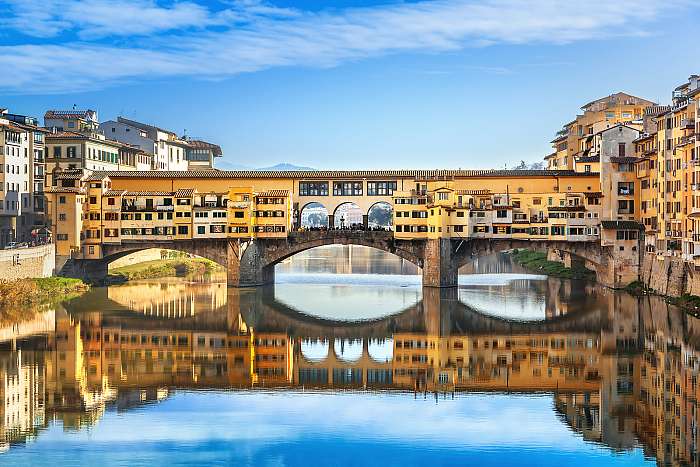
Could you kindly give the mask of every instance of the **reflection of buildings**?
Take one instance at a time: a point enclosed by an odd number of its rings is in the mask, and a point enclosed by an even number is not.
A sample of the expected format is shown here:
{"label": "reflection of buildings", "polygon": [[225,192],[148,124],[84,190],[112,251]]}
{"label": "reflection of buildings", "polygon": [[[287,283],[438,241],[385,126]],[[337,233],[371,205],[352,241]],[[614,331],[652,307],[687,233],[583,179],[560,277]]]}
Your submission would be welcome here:
{"label": "reflection of buildings", "polygon": [[395,389],[420,392],[482,391],[553,392],[553,406],[562,421],[584,438],[621,451],[640,445],[662,463],[673,465],[697,464],[697,376],[700,366],[696,345],[698,324],[660,301],[613,294],[599,294],[591,312],[571,313],[536,324],[507,322],[475,313],[441,291],[424,292],[424,301],[400,315],[369,323],[343,324],[297,315],[270,300],[264,292],[228,291],[227,308],[216,307],[191,315],[167,318],[142,313],[140,304],[134,303],[134,312],[56,311],[54,329],[42,338],[19,340],[0,355],[0,432],[6,445],[26,440],[52,420],[60,420],[66,429],[77,429],[96,422],[108,407],[124,410],[166,398],[176,388],[205,388],[304,387],[324,389]]}

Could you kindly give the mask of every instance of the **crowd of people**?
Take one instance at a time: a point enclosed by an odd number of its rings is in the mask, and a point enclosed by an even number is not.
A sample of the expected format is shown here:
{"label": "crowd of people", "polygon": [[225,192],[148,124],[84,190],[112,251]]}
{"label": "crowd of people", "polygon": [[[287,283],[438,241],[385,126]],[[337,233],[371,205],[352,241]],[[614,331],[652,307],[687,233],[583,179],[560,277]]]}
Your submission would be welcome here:
{"label": "crowd of people", "polygon": [[297,231],[392,231],[391,226],[376,226],[378,225],[366,226],[361,223],[354,223],[345,225],[328,227],[330,226],[300,226],[295,229]]}

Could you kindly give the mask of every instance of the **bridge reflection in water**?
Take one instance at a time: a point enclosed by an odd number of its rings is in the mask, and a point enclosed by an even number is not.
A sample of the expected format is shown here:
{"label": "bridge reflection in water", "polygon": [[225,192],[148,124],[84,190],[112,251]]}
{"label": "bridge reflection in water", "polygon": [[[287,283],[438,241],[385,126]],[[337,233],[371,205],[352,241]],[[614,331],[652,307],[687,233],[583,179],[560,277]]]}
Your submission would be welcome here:
{"label": "bridge reflection in water", "polygon": [[[103,289],[102,302],[77,299],[66,309],[59,307],[36,321],[33,327],[7,329],[0,358],[0,377],[5,383],[0,407],[4,407],[0,432],[6,446],[31,439],[57,418],[66,427],[80,429],[98,422],[107,407],[124,410],[168,397],[173,390],[223,388],[397,390],[415,394],[411,397],[442,397],[463,391],[552,392],[553,406],[563,422],[587,439],[617,450],[631,449],[641,442],[647,455],[654,456],[662,463],[696,462],[697,414],[698,322],[653,297],[638,298],[611,292],[598,293],[587,305],[588,310],[560,314],[548,313],[548,319],[538,322],[516,322],[483,315],[458,301],[455,290],[425,289],[422,300],[399,314],[372,321],[338,322],[315,318],[275,301],[273,292],[267,289],[244,290],[195,286],[182,289],[165,284],[159,296],[150,284],[142,284],[141,294],[134,289],[128,295]],[[156,303],[160,299],[172,304],[168,310]]]}

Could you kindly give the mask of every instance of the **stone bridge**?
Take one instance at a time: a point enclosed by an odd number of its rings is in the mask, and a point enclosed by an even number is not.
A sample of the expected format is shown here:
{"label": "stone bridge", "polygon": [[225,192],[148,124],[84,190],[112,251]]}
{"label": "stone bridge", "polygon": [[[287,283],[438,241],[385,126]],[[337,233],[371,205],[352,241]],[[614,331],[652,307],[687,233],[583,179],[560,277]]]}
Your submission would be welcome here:
{"label": "stone bridge", "polygon": [[71,259],[61,271],[61,275],[86,279],[93,282],[106,278],[109,263],[128,254],[151,248],[177,250],[210,259],[227,269],[229,286],[238,287],[258,286],[274,282],[274,266],[289,257],[312,248],[328,245],[362,245],[391,253],[416,265],[422,269],[424,287],[457,287],[458,269],[476,257],[515,248],[525,248],[546,252],[550,259],[561,261],[568,266],[577,261],[596,272],[598,281],[609,287],[620,287],[625,285],[622,276],[615,271],[622,266],[610,247],[602,247],[598,242],[582,242],[486,238],[401,240],[395,239],[391,231],[337,230],[291,231],[286,238],[245,240],[233,239],[207,239],[140,242],[104,243],[102,249],[104,256],[101,260]]}

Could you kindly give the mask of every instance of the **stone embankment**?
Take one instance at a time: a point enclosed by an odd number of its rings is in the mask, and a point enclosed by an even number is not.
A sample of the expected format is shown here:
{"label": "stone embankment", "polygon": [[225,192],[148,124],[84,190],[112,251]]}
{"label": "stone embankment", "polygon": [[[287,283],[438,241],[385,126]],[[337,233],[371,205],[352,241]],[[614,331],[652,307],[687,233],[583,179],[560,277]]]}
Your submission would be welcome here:
{"label": "stone embankment", "polygon": [[648,289],[658,294],[673,297],[680,297],[686,295],[691,295],[700,296],[700,269],[696,270],[695,265],[682,260],[681,258],[677,258],[658,256],[653,253],[646,253],[643,258],[640,274],[640,282]]}

